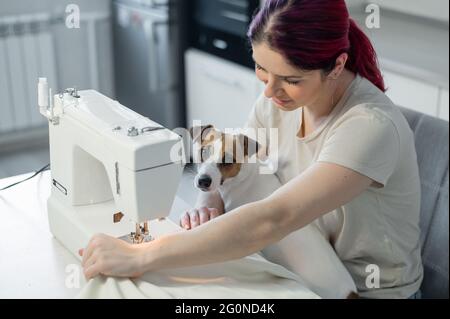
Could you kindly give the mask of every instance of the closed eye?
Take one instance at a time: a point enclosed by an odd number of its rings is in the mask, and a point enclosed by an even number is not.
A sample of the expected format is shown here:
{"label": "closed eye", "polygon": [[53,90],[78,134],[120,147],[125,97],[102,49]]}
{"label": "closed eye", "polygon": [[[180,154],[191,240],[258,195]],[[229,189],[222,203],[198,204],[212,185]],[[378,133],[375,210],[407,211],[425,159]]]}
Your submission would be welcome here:
{"label": "closed eye", "polygon": [[[296,85],[300,83],[301,81],[302,80],[298,80],[292,81],[294,80],[289,80],[289,78],[284,78],[284,80],[287,84],[292,85]],[[267,72],[264,68],[259,65],[260,64],[255,63],[255,68],[258,70],[265,72]]]}
{"label": "closed eye", "polygon": [[265,69],[261,67],[261,66],[256,63],[255,64],[255,68],[258,70],[265,71]]}
{"label": "closed eye", "polygon": [[299,80],[295,81],[291,81],[287,79],[285,79],[285,82],[290,85],[296,85],[300,83],[301,81]]}

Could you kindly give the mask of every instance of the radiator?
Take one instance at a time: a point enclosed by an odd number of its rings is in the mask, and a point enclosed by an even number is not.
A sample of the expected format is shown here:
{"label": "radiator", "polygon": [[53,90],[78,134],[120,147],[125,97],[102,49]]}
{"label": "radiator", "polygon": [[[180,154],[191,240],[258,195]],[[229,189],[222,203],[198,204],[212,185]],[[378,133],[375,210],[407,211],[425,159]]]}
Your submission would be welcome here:
{"label": "radiator", "polygon": [[56,89],[58,82],[55,61],[55,50],[51,28],[52,21],[49,16],[43,15],[25,16],[3,17],[0,22],[0,133],[30,129],[45,125],[46,121],[39,113],[37,105],[37,95],[36,90],[38,77],[43,76],[47,77],[51,86]]}
{"label": "radiator", "polygon": [[[42,132],[41,128],[46,126],[46,119],[40,115],[37,104],[37,83],[39,77],[47,77],[54,94],[62,88],[64,73],[57,69],[57,60],[64,65],[66,58],[74,65],[80,65],[87,70],[88,78],[88,83],[83,82],[78,84],[97,90],[101,88],[108,92],[108,88],[112,86],[112,77],[109,81],[99,78],[99,69],[104,71],[104,66],[99,59],[98,44],[99,39],[97,35],[100,21],[110,21],[110,12],[85,12],[81,17],[81,22],[86,33],[86,43],[78,43],[81,47],[86,48],[86,64],[74,59],[68,59],[66,52],[58,52],[55,35],[55,30],[65,28],[66,14],[54,15],[43,13],[27,15],[0,17],[0,146],[10,140],[16,143],[11,137],[33,135],[35,130]],[[65,76],[65,82],[69,81]]]}

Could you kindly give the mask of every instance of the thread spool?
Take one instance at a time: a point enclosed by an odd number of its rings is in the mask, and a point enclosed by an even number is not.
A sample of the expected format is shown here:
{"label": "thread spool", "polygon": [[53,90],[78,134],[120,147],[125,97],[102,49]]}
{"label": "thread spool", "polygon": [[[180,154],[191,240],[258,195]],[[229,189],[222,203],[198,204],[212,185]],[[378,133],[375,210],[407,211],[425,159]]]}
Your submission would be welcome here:
{"label": "thread spool", "polygon": [[45,110],[48,108],[49,104],[49,90],[47,78],[39,78],[38,87],[38,104],[40,108]]}

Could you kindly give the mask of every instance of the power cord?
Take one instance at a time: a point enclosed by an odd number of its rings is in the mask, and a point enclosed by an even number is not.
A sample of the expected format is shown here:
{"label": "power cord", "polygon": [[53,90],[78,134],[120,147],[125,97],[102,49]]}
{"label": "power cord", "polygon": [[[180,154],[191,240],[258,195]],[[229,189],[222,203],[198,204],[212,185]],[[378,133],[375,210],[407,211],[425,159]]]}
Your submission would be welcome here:
{"label": "power cord", "polygon": [[0,190],[1,191],[8,189],[22,183],[31,179],[35,177],[41,173],[45,171],[50,169],[50,164],[48,164],[39,170],[35,172],[35,174],[23,180],[12,184],[1,189]]}

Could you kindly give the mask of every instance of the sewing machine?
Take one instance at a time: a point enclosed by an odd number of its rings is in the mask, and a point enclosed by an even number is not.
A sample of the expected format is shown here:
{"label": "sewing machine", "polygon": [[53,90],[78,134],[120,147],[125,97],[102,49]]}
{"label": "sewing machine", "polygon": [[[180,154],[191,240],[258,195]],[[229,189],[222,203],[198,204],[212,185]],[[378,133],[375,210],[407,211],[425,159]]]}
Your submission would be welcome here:
{"label": "sewing machine", "polygon": [[78,249],[85,247],[92,236],[97,233],[103,233],[135,243],[141,243],[152,239],[152,224],[163,220],[168,215],[175,196],[185,162],[182,138],[173,132],[125,107],[117,102],[93,90],[79,91],[72,89],[67,89],[62,93],[53,96],[45,78],[40,78],[38,88],[38,102],[41,114],[49,120],[49,131],[52,187],[50,196],[47,203],[49,223],[51,231],[58,240],[78,258]]}

